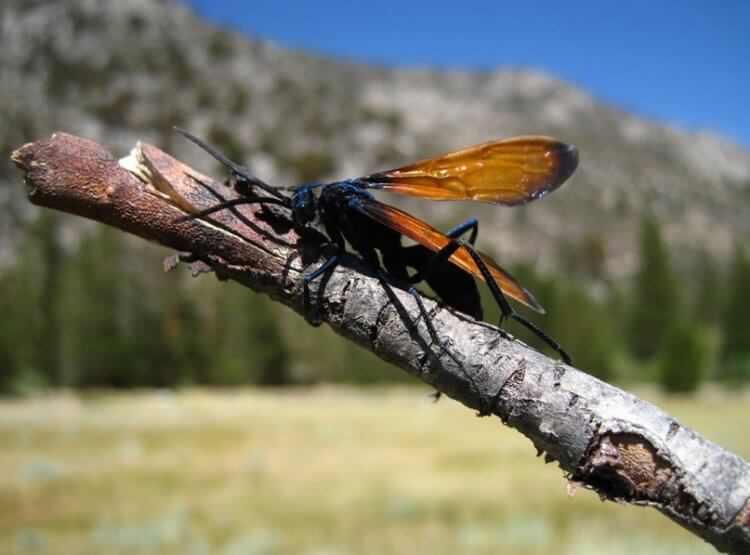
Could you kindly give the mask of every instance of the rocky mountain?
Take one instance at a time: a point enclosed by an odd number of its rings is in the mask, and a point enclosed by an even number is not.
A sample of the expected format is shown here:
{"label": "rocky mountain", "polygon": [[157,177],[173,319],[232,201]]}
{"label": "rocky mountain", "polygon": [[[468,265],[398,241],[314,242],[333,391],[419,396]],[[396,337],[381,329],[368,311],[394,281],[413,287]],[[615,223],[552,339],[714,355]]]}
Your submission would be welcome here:
{"label": "rocky mountain", "polygon": [[8,158],[13,148],[59,129],[107,144],[119,155],[125,155],[138,139],[151,142],[206,171],[218,172],[209,159],[170,130],[175,123],[211,140],[267,181],[280,184],[363,175],[462,146],[515,134],[544,133],[579,146],[581,165],[571,181],[551,196],[525,207],[511,209],[470,203],[436,203],[390,198],[437,224],[446,227],[471,214],[480,218],[480,243],[505,261],[529,260],[548,270],[576,264],[580,249],[593,245],[609,275],[628,275],[634,267],[638,224],[644,211],[656,215],[674,252],[683,257],[705,248],[723,257],[750,235],[750,153],[712,134],[688,132],[643,119],[605,105],[579,89],[533,70],[505,69],[487,73],[402,70],[344,63],[286,50],[239,35],[202,20],[183,5],[159,0],[72,0],[49,2],[42,0],[5,0],[0,7],[0,197],[3,206],[2,235],[9,238],[18,221],[31,213],[21,198],[19,179]]}

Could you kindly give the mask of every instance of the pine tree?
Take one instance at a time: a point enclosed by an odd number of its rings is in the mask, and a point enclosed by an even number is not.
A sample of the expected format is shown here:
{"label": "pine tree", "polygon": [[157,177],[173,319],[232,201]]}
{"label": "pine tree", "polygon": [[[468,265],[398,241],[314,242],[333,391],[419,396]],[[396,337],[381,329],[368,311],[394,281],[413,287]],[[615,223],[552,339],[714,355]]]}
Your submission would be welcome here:
{"label": "pine tree", "polygon": [[[259,295],[253,295],[254,312],[249,320],[247,332],[252,339],[254,350],[252,358],[255,367],[256,379],[259,384],[266,385],[287,385],[291,380],[289,373],[289,358],[278,323],[279,319],[277,314],[276,305],[266,297]],[[244,294],[251,294],[248,290]]]}
{"label": "pine tree", "polygon": [[3,269],[0,279],[0,321],[0,393],[11,392],[17,375],[17,367],[15,346],[16,340],[15,331],[16,327],[14,306],[12,301],[15,297],[14,293],[13,272],[8,269]]}
{"label": "pine tree", "polygon": [[234,283],[226,282],[219,289],[215,324],[214,328],[215,340],[212,346],[208,382],[216,384],[231,384],[250,383],[279,385],[290,382],[288,354],[279,326],[276,309],[270,300]]}
{"label": "pine tree", "polygon": [[176,271],[166,275],[153,271],[163,254],[161,249],[147,248],[114,230],[103,227],[83,238],[77,251],[66,266],[64,304],[62,312],[63,352],[68,384],[81,387],[138,387],[145,386],[172,387],[198,380],[199,366],[204,363],[201,324],[194,301],[184,289],[180,273]]}
{"label": "pine tree", "polygon": [[169,356],[173,364],[172,385],[188,383],[195,383],[200,380],[202,369],[206,363],[206,354],[204,348],[204,343],[201,339],[204,331],[196,302],[185,282],[183,272],[173,271],[166,276],[160,275],[162,285],[160,294],[162,314],[161,321],[163,328],[162,335],[170,351]]}
{"label": "pine tree", "polygon": [[30,225],[18,250],[16,264],[12,271],[12,283],[13,297],[7,300],[13,323],[13,360],[26,381],[59,386],[62,382],[60,352],[60,327],[61,273],[64,256],[59,240],[58,215],[45,211]]}
{"label": "pine tree", "polygon": [[632,352],[639,358],[647,359],[656,355],[662,347],[667,333],[678,318],[679,310],[679,297],[678,284],[672,271],[667,251],[662,239],[657,222],[652,217],[645,217],[642,222],[640,237],[640,263],[636,278],[632,301],[632,311],[629,322],[629,341]]}
{"label": "pine tree", "polygon": [[56,214],[49,212],[44,212],[39,218],[32,232],[36,237],[40,250],[41,258],[43,265],[43,275],[39,299],[39,307],[43,316],[40,321],[39,333],[36,339],[37,351],[36,361],[38,366],[46,373],[51,384],[58,386],[62,385],[62,371],[60,355],[60,311],[61,277],[63,261],[63,251],[59,241],[59,234],[60,228]]}
{"label": "pine tree", "polygon": [[668,391],[681,392],[691,392],[696,390],[702,381],[704,369],[707,357],[707,352],[699,332],[694,326],[684,323],[675,323],[668,332],[661,356],[659,377],[662,387]]}
{"label": "pine tree", "polygon": [[697,259],[695,280],[696,284],[692,308],[696,322],[707,325],[713,325],[718,322],[723,304],[723,293],[721,272],[717,262],[707,251],[702,251]]}
{"label": "pine tree", "polygon": [[721,375],[728,378],[750,380],[750,317],[748,317],[748,307],[750,307],[750,263],[743,249],[738,245],[736,249],[728,286],[728,298],[722,314],[721,325],[723,340],[722,358],[723,362]]}
{"label": "pine tree", "polygon": [[135,381],[132,377],[134,353],[124,333],[122,308],[128,300],[124,298],[122,277],[120,271],[122,260],[122,243],[117,232],[103,227],[82,240],[77,252],[69,261],[69,289],[66,296],[65,319],[65,342],[68,355],[68,379],[71,384],[79,387],[94,386],[115,386],[130,385]]}
{"label": "pine tree", "polygon": [[129,245],[125,255],[128,267],[121,272],[120,278],[125,283],[127,299],[124,331],[134,353],[133,369],[141,382],[133,385],[147,385],[161,387],[174,387],[194,381],[198,373],[197,367],[202,363],[202,344],[200,340],[201,330],[194,302],[184,286],[184,274],[178,270],[165,274],[153,271],[165,254],[162,249],[148,248],[136,244]]}
{"label": "pine tree", "polygon": [[[575,366],[593,374],[602,379],[611,379],[613,372],[613,357],[618,347],[615,333],[611,321],[612,315],[606,310],[606,306],[591,296],[588,291],[573,283],[559,283],[553,278],[540,278],[529,265],[519,265],[514,268],[512,274],[531,291],[546,310],[546,314],[542,315],[519,309],[523,314],[562,346],[571,357]],[[523,341],[555,358],[560,357],[535,335],[520,325],[511,321],[506,323],[506,329]],[[485,306],[492,307],[495,303],[493,299],[485,293],[482,298]]]}

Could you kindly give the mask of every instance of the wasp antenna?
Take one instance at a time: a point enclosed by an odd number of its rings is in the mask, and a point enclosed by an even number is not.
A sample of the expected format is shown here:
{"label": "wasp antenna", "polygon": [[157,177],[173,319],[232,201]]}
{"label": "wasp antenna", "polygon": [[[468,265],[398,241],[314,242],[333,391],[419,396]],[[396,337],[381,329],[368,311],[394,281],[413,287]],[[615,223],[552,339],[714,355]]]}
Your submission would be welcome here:
{"label": "wasp antenna", "polygon": [[218,161],[229,169],[232,173],[245,179],[251,184],[260,188],[279,199],[285,198],[276,188],[264,182],[260,179],[250,174],[246,167],[237,164],[226,157],[215,148],[191,133],[176,126],[173,129],[182,135],[202,149],[206,151]]}
{"label": "wasp antenna", "polygon": [[224,201],[211,207],[199,211],[194,213],[183,216],[177,219],[178,222],[186,221],[194,219],[203,219],[207,216],[226,209],[242,205],[253,204],[277,204],[289,208],[288,198],[280,199],[271,197],[253,196],[248,197],[241,197]]}

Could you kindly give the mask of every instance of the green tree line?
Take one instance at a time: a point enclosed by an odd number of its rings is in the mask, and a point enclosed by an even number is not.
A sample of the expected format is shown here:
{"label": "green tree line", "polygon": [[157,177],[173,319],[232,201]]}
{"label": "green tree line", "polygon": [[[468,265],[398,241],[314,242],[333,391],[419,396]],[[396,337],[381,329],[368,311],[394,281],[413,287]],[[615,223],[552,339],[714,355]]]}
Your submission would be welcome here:
{"label": "green tree line", "polygon": [[[14,265],[0,272],[0,392],[22,392],[45,387],[173,387],[191,384],[224,385],[249,384],[278,385],[331,381],[363,383],[408,380],[408,376],[375,358],[372,354],[334,335],[327,327],[312,328],[285,308],[239,285],[208,278],[194,279],[179,268],[166,274],[155,271],[165,251],[103,226],[83,235],[74,246],[62,242],[60,216],[47,211],[28,226]],[[740,245],[726,269],[705,252],[698,256],[688,278],[677,274],[656,220],[645,217],[640,231],[639,268],[631,283],[609,283],[604,266],[604,246],[594,236],[568,248],[565,277],[540,277],[530,265],[518,265],[513,272],[547,308],[547,314],[531,318],[568,350],[577,366],[606,380],[659,382],[668,390],[691,391],[707,378],[733,383],[750,380],[750,320],[744,310],[750,303],[750,261]],[[541,350],[547,349],[534,337],[511,322],[506,329]],[[498,314],[486,289],[482,286],[488,321],[496,323]]]}

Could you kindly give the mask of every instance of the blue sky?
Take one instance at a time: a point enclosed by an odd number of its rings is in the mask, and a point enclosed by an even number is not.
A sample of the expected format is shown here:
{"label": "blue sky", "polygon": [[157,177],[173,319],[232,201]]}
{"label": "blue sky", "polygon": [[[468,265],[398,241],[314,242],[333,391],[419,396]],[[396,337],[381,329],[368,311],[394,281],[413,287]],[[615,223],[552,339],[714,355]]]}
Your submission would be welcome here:
{"label": "blue sky", "polygon": [[368,1],[332,2],[327,0],[252,2],[237,0],[187,0],[194,9],[207,18],[284,47],[302,49],[338,58],[406,67],[466,68],[485,69],[513,66],[535,67],[568,81],[614,105],[646,117],[678,124],[689,129],[711,129],[750,149],[750,1],[626,1],[506,2]]}

